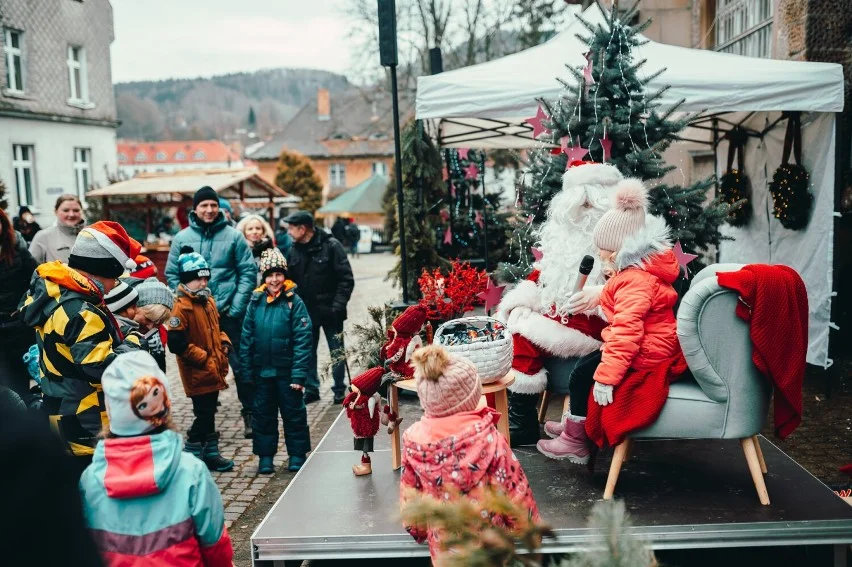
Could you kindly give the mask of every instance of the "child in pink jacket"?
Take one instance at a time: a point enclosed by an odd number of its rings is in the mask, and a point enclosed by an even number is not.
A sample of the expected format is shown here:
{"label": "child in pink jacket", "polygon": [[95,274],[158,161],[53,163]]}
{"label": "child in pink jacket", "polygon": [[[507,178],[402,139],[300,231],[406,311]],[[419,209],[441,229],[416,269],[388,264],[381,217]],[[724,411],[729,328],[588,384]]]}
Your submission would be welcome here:
{"label": "child in pink jacket", "polygon": [[[452,499],[458,494],[478,500],[489,490],[502,492],[527,510],[530,518],[537,521],[539,517],[537,506],[524,471],[511,450],[508,441],[495,429],[501,415],[487,406],[477,410],[483,390],[476,367],[466,359],[454,356],[438,344],[417,349],[412,356],[417,392],[426,415],[403,433],[401,488],[402,504],[410,497],[412,490],[442,500]],[[440,534],[428,526],[406,526],[406,530],[420,543],[428,541],[433,562],[438,554]],[[510,518],[491,513],[493,524],[512,527]]]}

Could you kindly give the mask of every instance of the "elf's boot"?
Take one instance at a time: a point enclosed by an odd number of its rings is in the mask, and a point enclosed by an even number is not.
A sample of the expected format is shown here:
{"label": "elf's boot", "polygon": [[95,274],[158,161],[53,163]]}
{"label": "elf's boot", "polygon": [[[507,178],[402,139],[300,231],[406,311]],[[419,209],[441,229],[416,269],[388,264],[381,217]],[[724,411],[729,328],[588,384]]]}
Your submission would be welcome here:
{"label": "elf's boot", "polygon": [[242,416],[244,424],[244,439],[253,439],[252,416],[252,412],[247,410]]}
{"label": "elf's boot", "polygon": [[538,417],[538,408],[539,394],[522,394],[508,391],[508,413],[511,447],[536,444],[540,437]]}
{"label": "elf's boot", "polygon": [[204,446],[203,442],[199,441],[195,442],[185,441],[184,451],[191,454],[200,460],[204,460],[203,457],[203,450]]}
{"label": "elf's boot", "polygon": [[226,472],[231,470],[234,465],[233,461],[225,458],[220,454],[218,444],[219,436],[219,432],[214,432],[206,437],[203,452],[203,459],[209,470],[219,472]]}
{"label": "elf's boot", "polygon": [[364,453],[361,458],[361,463],[356,465],[352,466],[353,473],[357,476],[361,476],[368,475],[372,473],[371,460],[368,454]]}
{"label": "elf's boot", "polygon": [[569,415],[564,422],[564,429],[560,435],[554,439],[542,440],[537,443],[537,450],[547,457],[558,460],[566,459],[577,464],[588,464],[592,453],[591,442],[585,431],[585,417],[581,417]]}

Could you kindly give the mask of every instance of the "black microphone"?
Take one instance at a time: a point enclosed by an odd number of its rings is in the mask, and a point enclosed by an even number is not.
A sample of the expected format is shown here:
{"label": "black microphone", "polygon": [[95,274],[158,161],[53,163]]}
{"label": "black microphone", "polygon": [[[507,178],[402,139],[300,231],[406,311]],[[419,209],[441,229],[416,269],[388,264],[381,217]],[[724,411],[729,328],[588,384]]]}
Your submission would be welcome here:
{"label": "black microphone", "polygon": [[582,290],[587,280],[588,276],[592,271],[594,264],[594,258],[590,255],[585,255],[581,261],[579,268],[579,274],[572,293],[576,293]]}

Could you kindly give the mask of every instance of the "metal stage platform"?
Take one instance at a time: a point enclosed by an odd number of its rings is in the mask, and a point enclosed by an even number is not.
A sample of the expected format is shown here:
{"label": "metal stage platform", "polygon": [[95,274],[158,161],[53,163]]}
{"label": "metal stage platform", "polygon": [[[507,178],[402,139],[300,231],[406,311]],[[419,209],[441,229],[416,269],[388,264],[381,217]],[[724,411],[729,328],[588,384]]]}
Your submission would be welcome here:
{"label": "metal stage platform", "polygon": [[[852,541],[852,508],[768,440],[759,437],[767,466],[766,483],[772,505],[760,506],[739,442],[722,440],[643,441],[636,444],[630,461],[622,469],[615,496],[625,501],[634,525],[634,532],[649,540],[655,550],[676,550],[779,546],[833,546],[834,565],[846,565],[846,548]],[[255,566],[283,566],[285,560],[428,557],[428,547],[417,544],[402,528],[398,518],[399,472],[391,470],[390,437],[381,429],[375,441],[372,476],[355,478],[350,467],[358,461],[361,453],[352,450],[352,436],[347,419],[341,414],[252,536],[253,557]],[[585,524],[593,504],[603,495],[611,451],[599,458],[592,476],[585,467],[546,459],[531,446],[514,450],[527,474],[543,519],[553,526],[558,538],[545,541],[543,552],[568,553],[587,548],[591,532]],[[404,428],[413,423],[421,413],[416,400],[400,400]]]}

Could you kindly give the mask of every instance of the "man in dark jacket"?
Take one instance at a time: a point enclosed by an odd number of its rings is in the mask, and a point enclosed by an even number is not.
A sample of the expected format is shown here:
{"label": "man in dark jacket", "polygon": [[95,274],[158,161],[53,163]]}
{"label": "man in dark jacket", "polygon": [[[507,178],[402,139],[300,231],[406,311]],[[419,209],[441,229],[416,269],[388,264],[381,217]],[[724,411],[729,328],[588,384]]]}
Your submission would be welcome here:
{"label": "man in dark jacket", "polygon": [[[304,302],[311,318],[313,335],[312,359],[305,387],[305,402],[309,403],[319,400],[319,379],[317,369],[317,351],[320,329],[324,332],[330,352],[335,353],[343,348],[343,323],[347,316],[347,305],[354,288],[354,277],[343,245],[336,239],[324,231],[315,231],[313,215],[306,211],[298,211],[283,219],[289,224],[288,231],[294,242],[288,254],[288,274],[297,287],[297,292]],[[345,369],[344,362],[340,361],[332,367],[334,403],[341,404],[347,387],[344,379]]]}
{"label": "man in dark jacket", "polygon": [[220,327],[232,341],[234,348],[230,351],[229,360],[234,376],[244,424],[244,436],[251,439],[251,413],[254,401],[254,385],[250,376],[243,376],[239,362],[239,346],[243,320],[252,291],[257,283],[257,268],[245,238],[229,224],[220,206],[220,200],[216,192],[210,187],[203,187],[195,193],[193,200],[194,210],[189,213],[189,227],[180,231],[172,241],[165,272],[168,286],[175,291],[180,283],[178,261],[182,247],[190,246],[208,262],[212,275],[208,285],[214,297],[220,316]]}

